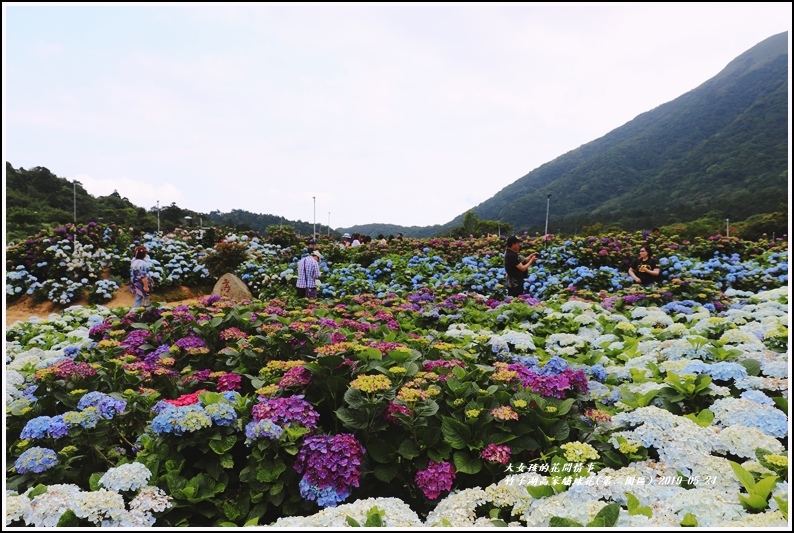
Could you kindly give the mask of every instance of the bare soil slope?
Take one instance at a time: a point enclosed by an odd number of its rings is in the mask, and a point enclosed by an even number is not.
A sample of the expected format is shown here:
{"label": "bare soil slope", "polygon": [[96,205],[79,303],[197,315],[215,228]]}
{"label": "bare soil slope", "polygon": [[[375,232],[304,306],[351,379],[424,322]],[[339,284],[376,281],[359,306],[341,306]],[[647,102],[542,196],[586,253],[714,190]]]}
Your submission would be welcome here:
{"label": "bare soil slope", "polygon": [[[35,303],[31,297],[24,297],[6,306],[6,327],[18,321],[28,321],[31,316],[35,316],[45,320],[51,313],[59,313],[61,309],[52,302]],[[166,294],[152,294],[152,302],[164,302],[171,306],[187,304],[195,302],[203,295],[185,287],[172,289]],[[115,293],[113,299],[103,305],[107,307],[131,307],[134,303],[134,297],[127,285],[122,285],[120,289]],[[74,303],[74,305],[89,305],[85,299]]]}

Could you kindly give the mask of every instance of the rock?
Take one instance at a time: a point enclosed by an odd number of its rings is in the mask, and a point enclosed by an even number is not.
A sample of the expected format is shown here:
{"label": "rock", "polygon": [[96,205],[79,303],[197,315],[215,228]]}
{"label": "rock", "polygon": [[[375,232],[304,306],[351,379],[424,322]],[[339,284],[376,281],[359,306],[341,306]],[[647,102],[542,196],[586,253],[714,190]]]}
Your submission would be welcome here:
{"label": "rock", "polygon": [[248,288],[243,281],[233,274],[226,272],[218,281],[213,288],[212,295],[218,295],[223,299],[237,301],[253,299],[252,293]]}

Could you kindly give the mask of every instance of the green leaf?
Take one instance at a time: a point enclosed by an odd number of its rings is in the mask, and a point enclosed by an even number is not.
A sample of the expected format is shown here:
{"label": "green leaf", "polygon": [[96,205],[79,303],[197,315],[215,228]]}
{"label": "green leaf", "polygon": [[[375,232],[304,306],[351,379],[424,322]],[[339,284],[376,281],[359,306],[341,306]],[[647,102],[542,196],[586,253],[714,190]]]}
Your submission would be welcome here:
{"label": "green leaf", "polygon": [[683,527],[698,527],[698,522],[695,516],[690,513],[686,513],[680,524]]}
{"label": "green leaf", "polygon": [[420,451],[418,447],[414,441],[409,438],[405,438],[399,447],[397,451],[401,456],[407,459],[413,459],[420,455]]}
{"label": "green leaf", "polygon": [[373,472],[376,478],[382,482],[389,483],[398,476],[398,469],[396,464],[378,464],[374,466]]}
{"label": "green leaf", "polygon": [[349,429],[366,429],[369,425],[371,419],[366,411],[346,408],[339,408],[334,412],[339,420]]}
{"label": "green leaf", "polygon": [[576,521],[566,518],[555,516],[550,518],[549,525],[551,527],[584,527],[584,525]]}
{"label": "green leaf", "polygon": [[751,358],[747,358],[738,362],[745,367],[749,376],[756,376],[760,375],[761,371],[761,367],[760,363],[756,360]]}
{"label": "green leaf", "polygon": [[418,402],[414,409],[415,416],[420,417],[427,417],[435,415],[438,411],[439,407],[437,403],[433,400],[423,400],[425,401]]}
{"label": "green leaf", "polygon": [[531,496],[535,499],[539,499],[551,496],[555,494],[554,490],[551,486],[547,485],[527,485],[526,489]]}
{"label": "green leaf", "polygon": [[345,519],[346,522],[349,526],[354,527],[361,527],[361,524],[353,518],[348,515],[347,515]]}
{"label": "green leaf", "polygon": [[777,407],[785,413],[788,413],[788,401],[786,398],[782,397],[773,397],[772,399]]}
{"label": "green leaf", "polygon": [[383,527],[383,523],[382,516],[383,511],[381,511],[375,506],[370,509],[367,514],[367,519],[364,527]]}
{"label": "green leaf", "polygon": [[77,517],[73,511],[70,509],[62,514],[57,523],[57,527],[76,527],[79,525],[79,521]]}
{"label": "green leaf", "polygon": [[619,503],[612,503],[606,505],[598,512],[594,518],[594,521],[601,519],[604,522],[603,527],[614,527],[617,522],[619,517],[620,507]]}
{"label": "green leaf", "polygon": [[231,435],[226,435],[220,438],[220,440],[210,440],[208,444],[211,449],[218,455],[222,455],[232,449],[237,441],[238,437],[234,434],[229,434]]}
{"label": "green leaf", "polygon": [[467,474],[475,474],[479,473],[483,465],[482,461],[477,457],[471,455],[464,451],[460,451],[453,454],[453,460],[456,470],[459,472]]}
{"label": "green leaf", "polygon": [[759,511],[765,509],[768,505],[767,499],[758,494],[753,493],[746,497],[744,494],[739,494],[739,499],[742,506],[749,510],[754,511]]}
{"label": "green leaf", "polygon": [[234,467],[234,460],[232,454],[226,453],[220,456],[220,465],[225,469],[230,469]]}
{"label": "green leaf", "polygon": [[243,527],[258,526],[259,516],[255,516],[250,519],[244,523]]}
{"label": "green leaf", "polygon": [[91,491],[96,491],[100,489],[99,481],[104,474],[94,472],[89,478],[89,487]]}
{"label": "green leaf", "polygon": [[781,513],[786,521],[788,521],[788,500],[775,496],[772,497],[776,502],[778,506],[778,509]]}
{"label": "green leaf", "polygon": [[773,491],[777,484],[778,476],[769,476],[763,478],[757,482],[753,491],[754,493],[759,495],[766,500],[768,499],[770,493]]}
{"label": "green leaf", "polygon": [[364,395],[360,390],[353,388],[348,388],[344,395],[344,399],[347,404],[352,408],[358,408],[364,405],[368,401]]}
{"label": "green leaf", "polygon": [[375,461],[379,463],[391,463],[395,458],[395,453],[391,445],[383,440],[373,440],[367,447],[368,455]]}
{"label": "green leaf", "polygon": [[451,417],[444,417],[442,420],[442,433],[446,442],[455,449],[463,449],[467,447],[469,442],[472,440],[471,431],[467,425]]}
{"label": "green leaf", "polygon": [[628,492],[626,492],[627,502],[627,508],[630,513],[639,506],[639,500],[632,493]]}
{"label": "green leaf", "polygon": [[644,515],[652,519],[652,509],[648,506],[640,506],[639,500],[632,494],[627,492],[627,506],[629,515]]}
{"label": "green leaf", "polygon": [[755,482],[752,474],[745,469],[740,465],[733,461],[729,461],[732,469],[740,482],[748,493],[753,494],[755,486]]}
{"label": "green leaf", "polygon": [[31,500],[40,494],[45,494],[47,491],[47,485],[42,485],[40,482],[33,490],[28,493],[28,498],[32,499]]}

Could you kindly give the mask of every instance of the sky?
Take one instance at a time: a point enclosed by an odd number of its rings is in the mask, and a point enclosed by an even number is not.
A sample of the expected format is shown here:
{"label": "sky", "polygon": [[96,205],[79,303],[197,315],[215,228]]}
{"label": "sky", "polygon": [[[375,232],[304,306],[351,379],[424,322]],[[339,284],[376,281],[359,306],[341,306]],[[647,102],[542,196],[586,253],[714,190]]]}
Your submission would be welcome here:
{"label": "sky", "polygon": [[791,3],[312,3],[125,3],[99,4],[3,2],[3,156],[15,168],[47,167],[54,175],[77,182],[96,198],[116,192],[142,208],[176,206],[198,212],[242,210],[342,228],[371,223],[424,226],[446,223],[488,199],[539,166],[604,135],[639,116],[690,91],[719,73],[731,61],[766,38],[788,30],[790,50]]}

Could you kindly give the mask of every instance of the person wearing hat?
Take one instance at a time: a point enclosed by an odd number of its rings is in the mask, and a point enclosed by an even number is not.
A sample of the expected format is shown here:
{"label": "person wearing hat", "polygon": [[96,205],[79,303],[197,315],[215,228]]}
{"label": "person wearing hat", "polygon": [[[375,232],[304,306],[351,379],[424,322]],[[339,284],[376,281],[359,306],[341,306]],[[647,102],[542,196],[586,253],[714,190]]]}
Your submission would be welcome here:
{"label": "person wearing hat", "polygon": [[302,298],[313,299],[317,298],[317,287],[316,280],[320,278],[320,274],[319,263],[322,258],[322,254],[318,250],[314,250],[308,255],[302,258],[298,263],[298,277],[296,285],[298,297]]}
{"label": "person wearing hat", "polygon": [[341,246],[342,248],[346,248],[350,247],[351,242],[351,238],[350,233],[344,233],[341,240]]}
{"label": "person wearing hat", "polygon": [[527,276],[528,269],[537,259],[537,253],[534,252],[525,258],[521,257],[518,253],[521,243],[517,236],[511,235],[506,240],[506,248],[504,256],[505,282],[508,296],[516,297],[524,293],[524,280]]}
{"label": "person wearing hat", "polygon": [[148,253],[147,247],[140,245],[134,249],[134,256],[130,266],[130,291],[135,295],[134,307],[150,306],[150,294],[153,287],[153,280],[149,272],[149,266],[146,260]]}

